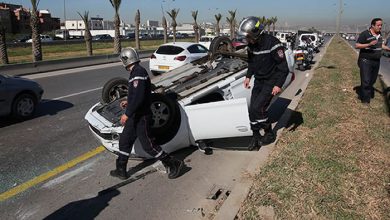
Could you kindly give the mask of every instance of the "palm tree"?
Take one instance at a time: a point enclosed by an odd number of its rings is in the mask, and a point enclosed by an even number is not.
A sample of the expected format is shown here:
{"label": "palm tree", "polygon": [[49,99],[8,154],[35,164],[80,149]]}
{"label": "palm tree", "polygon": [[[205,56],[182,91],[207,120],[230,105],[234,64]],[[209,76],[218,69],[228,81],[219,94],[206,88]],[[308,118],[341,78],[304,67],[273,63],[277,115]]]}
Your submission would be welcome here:
{"label": "palm tree", "polygon": [[77,12],[79,14],[83,21],[85,25],[84,40],[85,40],[87,52],[88,56],[92,56],[93,55],[92,42],[92,37],[90,31],[89,14],[89,12],[85,10],[83,16],[81,13]]}
{"label": "palm tree", "polygon": [[9,64],[8,56],[7,52],[6,41],[5,35],[6,37],[6,29],[0,19],[0,52],[1,60],[2,64]]}
{"label": "palm tree", "polygon": [[215,14],[215,18],[217,22],[216,27],[216,36],[219,36],[220,34],[220,21],[222,17],[222,16],[219,12],[216,16]]}
{"label": "palm tree", "polygon": [[230,17],[227,17],[227,20],[230,26],[230,39],[236,38],[235,37],[235,25],[236,21],[235,16],[236,18],[236,11],[238,10],[231,11],[229,10]]}
{"label": "palm tree", "polygon": [[121,2],[121,0],[110,0],[110,2],[113,7],[115,11],[114,23],[115,29],[114,46],[114,53],[118,54],[119,53],[121,52],[121,48],[120,33],[120,23],[119,10]]}
{"label": "palm tree", "polygon": [[167,43],[168,41],[168,36],[167,32],[168,30],[167,31],[168,28],[166,19],[164,15],[163,14],[162,20],[162,24],[164,31],[164,43]]}
{"label": "palm tree", "polygon": [[176,42],[176,30],[177,24],[176,19],[180,9],[173,9],[169,12],[167,12],[169,16],[170,16],[172,20],[172,24],[171,25],[173,29],[173,42]]}
{"label": "palm tree", "polygon": [[276,23],[278,19],[276,16],[271,18],[273,27],[273,35],[275,35],[275,29]]}
{"label": "palm tree", "polygon": [[135,16],[135,39],[136,49],[139,50],[140,48],[140,41],[139,37],[140,27],[139,29],[140,25],[140,12],[138,8]]}
{"label": "palm tree", "polygon": [[268,19],[266,19],[265,25],[266,23],[267,29],[269,31],[267,31],[269,35],[270,32],[272,21],[270,18]]}
{"label": "palm tree", "polygon": [[197,23],[198,10],[194,11],[192,11],[192,16],[194,20],[193,28],[195,35],[195,42],[198,43],[199,41],[199,27]]}
{"label": "palm tree", "polygon": [[37,8],[40,0],[31,0],[32,8],[31,14],[30,23],[32,34],[32,48],[33,58],[33,62],[41,61],[42,59],[42,51],[40,35],[39,30],[39,21]]}

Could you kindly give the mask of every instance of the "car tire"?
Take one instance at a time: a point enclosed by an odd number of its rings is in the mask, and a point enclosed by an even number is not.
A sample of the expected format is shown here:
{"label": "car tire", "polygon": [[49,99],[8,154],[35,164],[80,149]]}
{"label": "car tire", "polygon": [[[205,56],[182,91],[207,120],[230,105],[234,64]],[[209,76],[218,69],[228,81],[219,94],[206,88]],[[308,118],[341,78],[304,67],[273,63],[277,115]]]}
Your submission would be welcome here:
{"label": "car tire", "polygon": [[232,44],[232,42],[229,37],[223,36],[218,36],[220,37],[216,37],[211,41],[210,45],[209,50],[211,54],[210,55],[212,58],[217,56],[220,54],[219,51],[234,52],[234,48]]}
{"label": "car tire", "polygon": [[12,106],[12,114],[15,118],[24,120],[32,117],[35,111],[36,107],[37,101],[36,97],[31,94],[27,93],[22,93],[17,96],[14,100]]}
{"label": "car tire", "polygon": [[115,77],[106,82],[103,87],[101,100],[102,98],[102,103],[109,103],[113,101],[121,98],[127,96],[128,90],[128,80],[124,78],[120,77]]}
{"label": "car tire", "polygon": [[155,138],[155,142],[160,145],[164,144],[171,140],[177,133],[179,129],[181,121],[181,117],[180,112],[179,105],[176,100],[171,98],[166,95],[164,95],[157,93],[153,93],[151,97],[151,105],[150,107],[152,112],[151,129],[152,134]]}

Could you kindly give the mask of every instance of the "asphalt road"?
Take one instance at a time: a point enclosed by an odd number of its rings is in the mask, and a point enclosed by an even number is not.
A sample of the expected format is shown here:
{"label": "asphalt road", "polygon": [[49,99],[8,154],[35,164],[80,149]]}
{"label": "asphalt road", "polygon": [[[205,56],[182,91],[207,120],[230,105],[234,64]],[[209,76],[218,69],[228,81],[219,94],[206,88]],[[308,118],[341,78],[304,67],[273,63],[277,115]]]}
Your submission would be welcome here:
{"label": "asphalt road", "polygon": [[[212,155],[205,155],[192,147],[177,152],[177,156],[185,159],[187,167],[184,175],[175,180],[168,180],[165,174],[150,166],[151,162],[130,161],[129,167],[136,167],[130,172],[142,171],[138,174],[134,174],[130,180],[121,182],[108,176],[109,170],[113,168],[115,155],[105,152],[85,161],[57,176],[34,186],[4,201],[0,209],[0,219],[41,219],[45,217],[56,219],[60,217],[68,218],[80,217],[84,218],[97,217],[103,219],[111,218],[152,219],[192,219],[212,215],[233,187],[242,178],[246,178],[245,171],[254,154],[245,150],[250,138],[228,138],[214,141],[213,145],[216,149]],[[83,118],[88,109],[99,100],[102,86],[109,79],[117,76],[128,77],[120,63],[97,66],[29,76],[39,82],[44,88],[44,102],[39,105],[36,118],[22,122],[10,121],[4,118],[0,118],[0,192],[4,192],[70,161],[100,145],[92,135],[88,128],[87,123]],[[295,81],[270,108],[272,120],[276,123],[291,100],[299,91],[309,73],[297,71]],[[215,199],[211,198],[217,191],[222,193]],[[143,66],[147,67],[147,62],[142,62]]]}

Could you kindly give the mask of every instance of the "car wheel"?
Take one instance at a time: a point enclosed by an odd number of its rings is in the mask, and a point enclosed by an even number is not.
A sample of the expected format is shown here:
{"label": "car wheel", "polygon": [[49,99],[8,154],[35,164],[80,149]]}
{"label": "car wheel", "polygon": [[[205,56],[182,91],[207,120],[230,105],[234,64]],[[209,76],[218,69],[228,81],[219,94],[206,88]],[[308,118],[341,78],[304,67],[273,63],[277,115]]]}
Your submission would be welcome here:
{"label": "car wheel", "polygon": [[116,77],[109,80],[109,81],[104,84],[102,92],[102,102],[105,103],[109,103],[113,101],[121,98],[127,96],[128,90],[128,80],[124,78],[118,77]]}
{"label": "car wheel", "polygon": [[210,55],[212,58],[217,56],[221,53],[219,52],[233,52],[234,50],[234,48],[231,41],[228,37],[224,36],[218,36],[220,37],[215,37],[210,44],[209,50],[210,50],[211,55]]}
{"label": "car wheel", "polygon": [[12,115],[16,118],[21,119],[25,119],[30,118],[33,114],[36,108],[37,101],[35,97],[33,95],[26,93],[25,93],[18,95],[14,100],[12,106]]}
{"label": "car wheel", "polygon": [[156,138],[156,143],[161,145],[166,143],[172,139],[177,133],[180,126],[181,118],[179,106],[177,102],[173,99],[168,97],[168,96],[157,93],[153,93],[151,97],[151,104],[150,108],[152,112],[151,128],[153,136]]}

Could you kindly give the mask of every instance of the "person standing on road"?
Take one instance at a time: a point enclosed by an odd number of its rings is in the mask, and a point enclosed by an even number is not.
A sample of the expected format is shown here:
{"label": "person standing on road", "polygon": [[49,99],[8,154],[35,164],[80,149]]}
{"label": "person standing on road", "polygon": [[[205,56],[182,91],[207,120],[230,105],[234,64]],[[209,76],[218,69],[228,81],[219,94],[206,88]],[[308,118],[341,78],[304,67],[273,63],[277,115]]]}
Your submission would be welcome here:
{"label": "person standing on road", "polygon": [[[244,83],[244,87],[249,89],[251,77],[254,76],[254,86],[252,90],[249,111],[249,115],[253,136],[247,150],[252,150],[273,142],[275,140],[276,136],[272,129],[272,124],[269,122],[267,109],[273,96],[281,92],[281,88],[286,79],[289,71],[285,55],[285,50],[283,44],[274,36],[264,33],[264,26],[257,17],[251,16],[246,18],[240,23],[239,32],[246,37],[248,44],[248,69]],[[264,129],[264,137],[260,133],[260,129]]]}
{"label": "person standing on road", "polygon": [[116,163],[116,169],[111,171],[109,175],[123,179],[127,179],[128,177],[126,167],[132,147],[138,137],[144,151],[161,161],[167,169],[168,173],[168,178],[173,179],[179,176],[185,162],[174,158],[163,151],[160,146],[154,143],[154,139],[151,137],[150,126],[151,115],[152,115],[150,108],[151,92],[151,82],[147,72],[139,63],[139,56],[135,49],[128,47],[130,48],[125,48],[121,51],[120,58],[124,66],[130,73],[128,84],[128,90],[127,101],[121,101],[120,106],[125,109],[125,113],[121,117],[120,122],[124,127],[119,139],[119,154]]}
{"label": "person standing on road", "polygon": [[360,69],[360,76],[361,80],[360,91],[358,91],[361,102],[368,104],[370,103],[370,99],[374,98],[375,93],[373,85],[374,85],[377,79],[380,66],[380,59],[382,55],[382,49],[390,51],[389,47],[385,46],[381,33],[382,25],[383,23],[381,18],[374,18],[371,22],[371,27],[360,34],[355,46],[356,49],[360,49],[358,60],[358,65]]}

